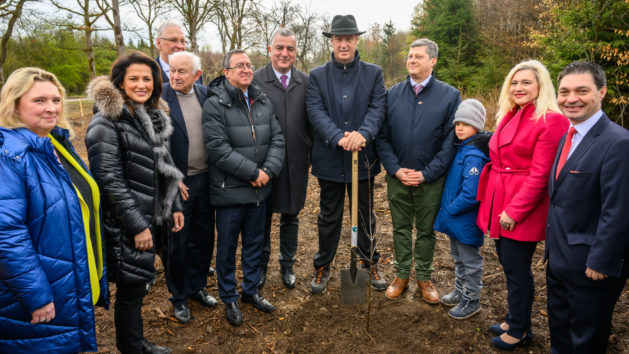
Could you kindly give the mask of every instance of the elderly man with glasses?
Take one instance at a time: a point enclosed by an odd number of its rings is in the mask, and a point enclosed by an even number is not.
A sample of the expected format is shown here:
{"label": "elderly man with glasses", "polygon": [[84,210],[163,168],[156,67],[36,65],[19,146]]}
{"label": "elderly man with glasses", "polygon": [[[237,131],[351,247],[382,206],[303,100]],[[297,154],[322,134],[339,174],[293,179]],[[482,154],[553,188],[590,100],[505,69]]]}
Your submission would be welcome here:
{"label": "elderly man with glasses", "polygon": [[[178,24],[170,21],[166,21],[159,26],[157,30],[157,36],[155,40],[155,44],[159,51],[159,55],[155,59],[158,64],[162,69],[162,84],[170,82],[169,63],[169,56],[174,53],[177,52],[185,51],[187,43],[183,30]],[[202,84],[202,74],[196,82],[198,84]]]}
{"label": "elderly man with glasses", "polygon": [[236,288],[235,269],[235,258],[239,235],[242,234],[241,261],[243,276],[241,285],[243,302],[248,303],[263,312],[271,312],[275,308],[259,294],[257,284],[259,277],[264,238],[265,216],[265,201],[271,193],[271,181],[280,173],[285,155],[284,140],[280,125],[275,117],[272,102],[260,88],[252,84],[254,69],[249,58],[244,51],[237,49],[226,53],[223,63],[224,74],[214,79],[208,86],[208,98],[204,104],[202,114],[204,141],[208,154],[210,177],[210,203],[216,208],[217,254],[216,264],[220,298],[226,305],[226,318],[231,325],[238,326],[243,322],[238,302],[239,295]]}

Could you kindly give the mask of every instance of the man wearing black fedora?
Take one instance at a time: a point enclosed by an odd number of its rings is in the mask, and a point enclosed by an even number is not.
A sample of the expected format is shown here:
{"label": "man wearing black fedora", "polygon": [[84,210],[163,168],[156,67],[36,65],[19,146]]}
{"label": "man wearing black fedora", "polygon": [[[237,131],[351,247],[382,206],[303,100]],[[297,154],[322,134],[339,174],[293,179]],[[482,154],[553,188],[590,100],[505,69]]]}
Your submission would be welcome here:
{"label": "man wearing black fedora", "polygon": [[333,51],[330,62],[310,71],[310,79],[306,92],[306,105],[309,119],[313,127],[312,174],[317,177],[320,187],[320,213],[318,217],[319,249],[314,258],[315,276],[311,284],[312,293],[319,294],[325,292],[330,275],[330,265],[336,254],[341,230],[345,193],[351,194],[351,151],[359,151],[358,224],[358,247],[360,251],[362,265],[370,270],[371,286],[377,290],[386,290],[387,283],[380,276],[376,266],[380,257],[376,247],[375,230],[376,222],[372,211],[374,178],[380,171],[380,166],[373,143],[385,117],[386,109],[386,95],[382,70],[379,66],[361,61],[357,50],[358,38],[365,31],[359,31],[353,15],[338,15],[333,18],[329,32],[322,33],[330,39]]}

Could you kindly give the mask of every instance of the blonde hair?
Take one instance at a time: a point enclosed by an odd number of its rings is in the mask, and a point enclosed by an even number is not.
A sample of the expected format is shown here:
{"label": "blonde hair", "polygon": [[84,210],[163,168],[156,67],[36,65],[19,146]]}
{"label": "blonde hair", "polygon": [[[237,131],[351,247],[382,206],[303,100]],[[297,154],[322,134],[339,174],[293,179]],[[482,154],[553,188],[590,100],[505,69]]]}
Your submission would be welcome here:
{"label": "blonde hair", "polygon": [[537,120],[543,116],[549,111],[559,112],[559,108],[556,99],[554,86],[551,80],[549,72],[542,63],[536,60],[529,60],[520,63],[513,67],[505,79],[502,86],[498,102],[498,111],[496,115],[496,125],[498,125],[503,117],[517,105],[511,98],[509,91],[512,80],[516,73],[523,70],[531,70],[535,75],[539,88],[538,97],[534,100],[535,106],[535,111],[533,119]]}
{"label": "blonde hair", "polygon": [[54,74],[39,68],[33,67],[24,67],[16,70],[11,74],[0,92],[0,126],[11,129],[25,126],[21,119],[17,113],[16,108],[22,96],[26,94],[32,87],[36,81],[49,82],[53,83],[58,89],[61,97],[61,108],[56,126],[66,129],[70,132],[70,137],[75,136],[70,122],[65,118],[65,90]]}

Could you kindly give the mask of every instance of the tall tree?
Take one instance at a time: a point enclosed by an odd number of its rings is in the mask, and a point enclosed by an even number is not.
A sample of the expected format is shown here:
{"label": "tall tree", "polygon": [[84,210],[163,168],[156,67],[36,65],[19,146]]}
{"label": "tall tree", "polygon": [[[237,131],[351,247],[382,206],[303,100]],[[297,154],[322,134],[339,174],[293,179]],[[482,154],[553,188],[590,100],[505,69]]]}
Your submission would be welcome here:
{"label": "tall tree", "polygon": [[4,85],[5,79],[3,67],[7,57],[7,48],[9,40],[12,36],[15,25],[17,21],[22,15],[23,10],[25,3],[29,0],[11,0],[7,1],[3,1],[0,5],[0,20],[6,21],[6,27],[3,32],[0,41],[0,87]]}
{"label": "tall tree", "polygon": [[[121,24],[120,19],[120,7],[119,0],[96,0],[96,4],[98,8],[103,12],[103,16],[108,23],[112,29],[114,33],[114,41],[116,45],[116,50],[119,57],[125,53],[125,47]],[[111,16],[108,14],[111,10]]]}
{"label": "tall tree", "polygon": [[480,44],[480,39],[477,26],[477,21],[474,15],[473,0],[426,0],[421,4],[421,8],[417,11],[412,23],[412,34],[417,37],[426,37],[436,42],[439,47],[438,63],[435,71],[442,80],[460,88],[466,88],[470,78],[474,73],[476,65],[476,54]]}
{"label": "tall tree", "polygon": [[269,58],[269,54],[266,48],[271,45],[273,33],[280,28],[291,28],[301,10],[300,6],[298,4],[294,4],[289,0],[283,0],[268,9],[257,3],[254,5],[256,9],[253,12],[254,19],[257,30],[253,34],[258,38],[256,41],[261,49],[266,52],[267,62]]}
{"label": "tall tree", "polygon": [[596,62],[602,66],[607,75],[608,92],[604,102],[607,113],[621,125],[629,127],[629,90],[629,0],[545,0],[541,3],[546,7],[540,19],[544,25],[540,31],[531,31],[531,46],[541,51],[544,61],[554,77],[565,65],[574,60],[588,60]]}
{"label": "tall tree", "polygon": [[147,28],[149,45],[151,57],[155,57],[157,54],[155,47],[155,35],[154,31],[156,27],[156,20],[166,13],[167,9],[164,2],[160,0],[128,0],[134,9],[136,14],[146,27]]}
{"label": "tall tree", "polygon": [[297,55],[297,59],[300,64],[303,71],[308,71],[314,60],[315,56],[313,53],[316,49],[317,38],[322,37],[324,38],[318,30],[320,28],[323,18],[321,14],[313,11],[309,7],[305,9],[298,9],[295,14],[296,16],[295,20],[292,25],[292,30],[296,33],[298,51]]}
{"label": "tall tree", "polygon": [[206,23],[207,24],[210,20],[212,15],[219,5],[220,0],[167,0],[171,7],[175,9],[183,18],[184,27],[187,31],[190,42],[190,50],[196,53],[198,52],[197,35]]}
{"label": "tall tree", "polygon": [[244,49],[247,47],[257,45],[255,41],[252,43],[245,39],[255,39],[253,35],[257,30],[254,18],[254,14],[258,6],[257,0],[217,0],[218,2],[214,8],[214,12],[211,20],[218,28],[221,39],[223,52],[239,48]]}
{"label": "tall tree", "polygon": [[[104,14],[103,9],[95,9],[91,6],[94,0],[74,0],[74,3],[70,2],[69,4],[63,3],[59,0],[50,0],[55,7],[66,12],[71,16],[77,16],[79,19],[77,23],[72,17],[70,19],[57,21],[58,25],[70,30],[83,32],[85,39],[84,49],[88,58],[88,66],[91,79],[96,76],[96,69],[94,53],[93,34],[100,29],[95,24]],[[110,10],[106,6],[105,10]]]}

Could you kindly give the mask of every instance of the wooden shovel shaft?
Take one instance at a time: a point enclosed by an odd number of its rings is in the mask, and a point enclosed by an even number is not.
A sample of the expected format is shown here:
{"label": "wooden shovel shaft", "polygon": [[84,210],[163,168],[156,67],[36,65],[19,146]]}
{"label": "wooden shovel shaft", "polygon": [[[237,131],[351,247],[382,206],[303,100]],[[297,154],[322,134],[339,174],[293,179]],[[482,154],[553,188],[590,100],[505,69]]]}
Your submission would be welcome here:
{"label": "wooden shovel shaft", "polygon": [[352,248],[357,247],[357,235],[358,213],[358,151],[352,151],[352,166],[351,205],[351,244]]}

